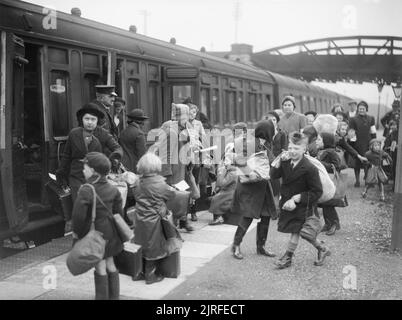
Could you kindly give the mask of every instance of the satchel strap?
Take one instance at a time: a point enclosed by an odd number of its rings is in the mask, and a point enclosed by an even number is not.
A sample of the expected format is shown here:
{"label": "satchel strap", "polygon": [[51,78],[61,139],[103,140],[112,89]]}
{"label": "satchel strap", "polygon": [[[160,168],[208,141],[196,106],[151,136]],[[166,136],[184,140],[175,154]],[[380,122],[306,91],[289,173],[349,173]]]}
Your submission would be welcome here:
{"label": "satchel strap", "polygon": [[86,183],[81,188],[85,186],[87,186],[92,190],[93,196],[92,214],[91,221],[91,230],[95,230],[95,226],[96,212],[96,201],[97,195],[94,187],[92,184]]}

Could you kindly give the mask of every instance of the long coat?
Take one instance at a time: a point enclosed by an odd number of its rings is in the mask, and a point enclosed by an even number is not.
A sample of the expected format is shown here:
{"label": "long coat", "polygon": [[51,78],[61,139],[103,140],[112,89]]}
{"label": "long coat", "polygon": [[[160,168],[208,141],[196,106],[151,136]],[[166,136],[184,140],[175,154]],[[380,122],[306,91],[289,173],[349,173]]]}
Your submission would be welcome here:
{"label": "long coat", "polygon": [[[313,214],[312,206],[315,204],[322,194],[323,191],[317,168],[305,158],[303,157],[294,169],[291,168],[290,160],[281,162],[281,166],[277,168],[272,167],[270,172],[271,178],[276,179],[282,178],[281,192],[281,198],[279,204],[281,209],[278,224],[278,231],[285,233],[299,233],[305,221],[306,217]],[[300,203],[296,203],[296,209],[292,211],[282,210],[283,204],[297,194],[301,194],[301,199]]]}
{"label": "long coat", "polygon": [[[259,219],[263,216],[277,217],[272,187],[270,181],[263,180],[258,182],[241,184],[238,180],[236,187],[231,210],[235,214],[250,218]],[[254,151],[258,152],[262,150],[258,140],[254,138],[247,141],[247,151],[251,150],[255,147]],[[234,147],[236,151],[242,153],[243,149]],[[241,156],[240,154],[236,154],[237,156]],[[235,146],[237,141],[235,139]]]}
{"label": "long coat", "polygon": [[145,153],[146,151],[145,135],[138,124],[132,121],[121,133],[119,142],[124,152],[122,160],[123,165],[130,171],[137,172],[136,167],[139,160]]}
{"label": "long coat", "polygon": [[117,142],[105,129],[97,127],[94,131],[92,140],[87,147],[84,140],[84,130],[82,127],[78,127],[71,130],[61,156],[60,166],[56,172],[57,180],[63,182],[71,187],[72,191],[73,200],[75,200],[78,189],[85,182],[85,178],[82,171],[83,169],[83,164],[80,160],[84,158],[88,152],[104,152],[104,149],[107,148],[112,151],[108,158],[121,158],[123,153],[122,149]]}
{"label": "long coat", "polygon": [[[98,182],[93,183],[96,193],[106,206],[102,205],[98,199],[96,202],[96,210],[95,229],[103,234],[103,237],[107,242],[105,250],[104,258],[115,256],[123,250],[123,244],[118,234],[112,214],[118,214],[123,215],[122,202],[121,194],[116,187],[107,182],[106,177],[102,177]],[[78,237],[80,239],[86,235],[90,231],[92,212],[92,207],[94,200],[92,189],[86,186],[82,186],[79,191],[74,206],[72,216],[72,225],[73,231]]]}
{"label": "long coat", "polygon": [[231,166],[228,168],[222,169],[218,171],[216,187],[220,189],[217,194],[212,197],[211,203],[209,211],[215,215],[222,215],[230,211],[235,191],[238,178],[237,174],[237,167]]}
{"label": "long coat", "polygon": [[358,115],[350,120],[350,128],[355,129],[356,133],[357,142],[355,146],[356,151],[361,155],[364,156],[369,149],[369,143],[371,139],[371,135],[370,131],[371,127],[375,126],[375,118],[369,115],[364,116]]}
{"label": "long coat", "polygon": [[158,141],[152,146],[150,147],[149,151],[157,154],[162,159],[162,168],[161,175],[166,178],[167,183],[171,185],[176,184],[186,178],[186,167],[189,163],[191,159],[189,156],[189,148],[190,136],[187,129],[188,128],[180,129],[177,121],[170,120],[162,124]]}
{"label": "long coat", "polygon": [[163,177],[158,175],[140,177],[134,187],[134,196],[136,200],[135,231],[135,237],[134,242],[142,246],[144,257],[148,260],[155,260],[163,258],[169,254],[168,242],[163,233],[161,221],[161,218],[166,216],[168,211],[165,202],[175,197],[175,192],[173,188],[168,185]]}

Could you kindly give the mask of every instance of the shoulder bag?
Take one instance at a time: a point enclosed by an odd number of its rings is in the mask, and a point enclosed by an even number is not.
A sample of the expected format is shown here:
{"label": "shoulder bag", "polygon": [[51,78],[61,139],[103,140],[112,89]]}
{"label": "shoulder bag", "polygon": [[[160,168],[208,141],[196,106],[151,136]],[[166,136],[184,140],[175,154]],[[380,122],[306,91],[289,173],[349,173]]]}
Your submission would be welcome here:
{"label": "shoulder bag", "polygon": [[92,217],[90,230],[86,236],[76,242],[67,257],[66,263],[69,270],[74,276],[82,274],[88,271],[94,267],[103,259],[105,250],[106,242],[101,232],[95,230],[96,206],[96,194],[95,190],[93,186],[89,184],[86,184],[82,186],[89,186],[93,192],[93,196]]}

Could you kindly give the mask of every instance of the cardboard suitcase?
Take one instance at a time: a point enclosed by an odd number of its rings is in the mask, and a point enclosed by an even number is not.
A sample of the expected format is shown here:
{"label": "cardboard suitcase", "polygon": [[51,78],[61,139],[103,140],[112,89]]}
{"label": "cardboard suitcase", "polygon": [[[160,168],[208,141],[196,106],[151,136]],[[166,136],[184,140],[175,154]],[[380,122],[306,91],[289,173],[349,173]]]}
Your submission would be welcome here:
{"label": "cardboard suitcase", "polygon": [[157,273],[164,276],[164,277],[171,278],[177,278],[180,274],[181,270],[180,263],[180,251],[178,251],[162,259],[158,260],[157,265]]}
{"label": "cardboard suitcase", "polygon": [[119,273],[131,276],[133,281],[140,280],[143,278],[143,269],[142,252],[142,248],[138,245],[127,241],[124,245],[124,250],[118,255],[114,257],[116,267],[119,271]]}

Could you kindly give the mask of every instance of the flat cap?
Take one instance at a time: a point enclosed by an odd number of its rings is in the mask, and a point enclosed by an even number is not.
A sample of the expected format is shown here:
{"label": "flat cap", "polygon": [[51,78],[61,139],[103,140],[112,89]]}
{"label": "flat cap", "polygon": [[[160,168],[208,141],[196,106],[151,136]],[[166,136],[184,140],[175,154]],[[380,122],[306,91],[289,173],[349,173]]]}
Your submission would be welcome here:
{"label": "flat cap", "polygon": [[116,97],[118,96],[115,92],[115,86],[113,85],[96,85],[95,88],[97,93],[104,94],[108,94],[112,95]]}

